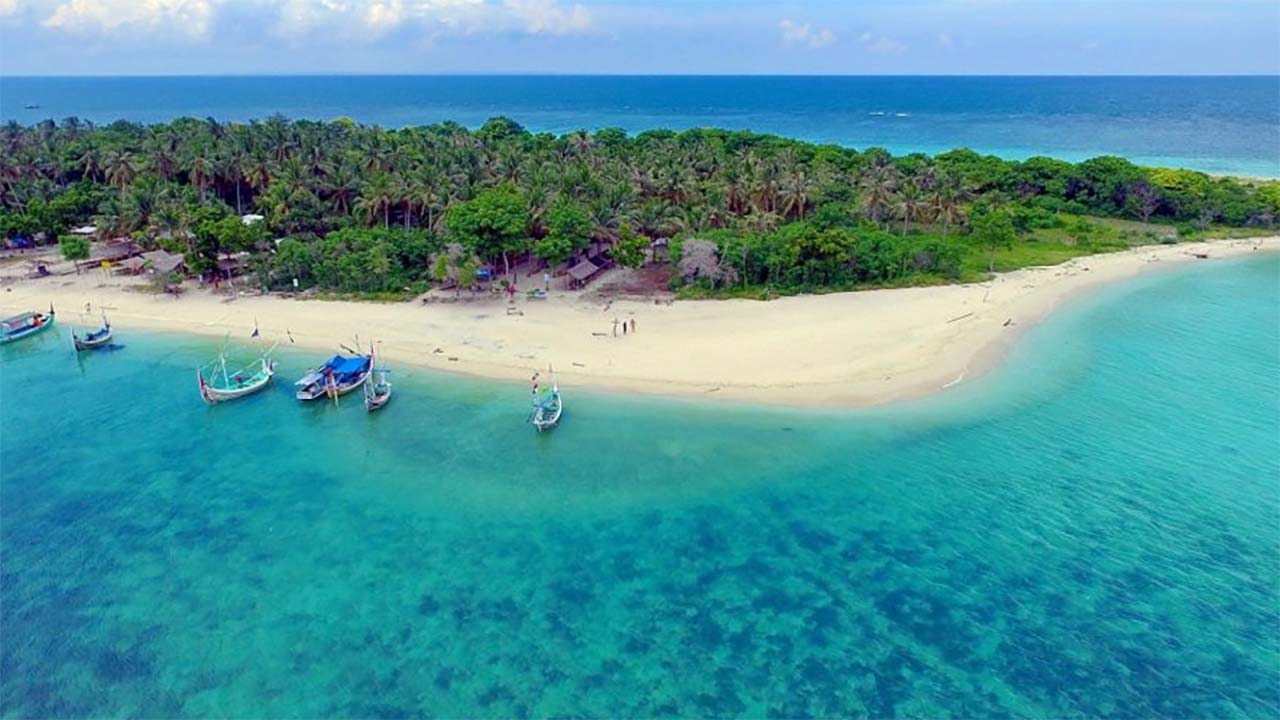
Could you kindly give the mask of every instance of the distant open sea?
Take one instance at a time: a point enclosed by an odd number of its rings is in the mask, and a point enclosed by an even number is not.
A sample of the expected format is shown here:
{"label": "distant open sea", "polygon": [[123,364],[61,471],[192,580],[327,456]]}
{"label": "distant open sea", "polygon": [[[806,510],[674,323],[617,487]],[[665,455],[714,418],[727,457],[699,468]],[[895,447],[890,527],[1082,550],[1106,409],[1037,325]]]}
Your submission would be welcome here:
{"label": "distant open sea", "polygon": [[0,351],[0,717],[779,717],[1276,718],[1280,708],[1280,256],[1190,265],[1105,289],[1030,330],[997,373],[925,401],[866,412],[792,411],[599,394],[566,387],[567,415],[561,428],[539,437],[527,423],[527,388],[396,367],[396,400],[372,417],[355,400],[302,406],[287,383],[321,355],[287,350],[275,386],[243,401],[207,408],[197,398],[193,368],[217,352],[210,340],[116,330],[122,350],[75,357],[65,327]]}
{"label": "distant open sea", "polygon": [[120,119],[154,122],[189,116],[239,122],[279,113],[289,117],[327,120],[344,116],[365,123],[394,127],[452,120],[474,128],[495,115],[507,115],[534,131],[564,132],[616,126],[631,131],[709,126],[751,130],[860,148],[882,146],[895,153],[935,153],[963,146],[1013,159],[1043,154],[1073,161],[1104,154],[1122,155],[1138,163],[1262,177],[1280,177],[1280,77],[894,77],[570,76],[251,76],[243,77],[0,77],[0,119],[26,123],[75,115],[101,124]]}

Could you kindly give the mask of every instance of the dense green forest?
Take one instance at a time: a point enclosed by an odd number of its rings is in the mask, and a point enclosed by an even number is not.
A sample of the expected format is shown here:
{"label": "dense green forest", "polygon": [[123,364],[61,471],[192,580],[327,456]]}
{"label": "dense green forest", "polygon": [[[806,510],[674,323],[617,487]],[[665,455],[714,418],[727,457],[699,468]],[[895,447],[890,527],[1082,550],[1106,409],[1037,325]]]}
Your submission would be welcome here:
{"label": "dense green forest", "polygon": [[[642,265],[652,239],[672,238],[673,283],[700,292],[782,292],[966,279],[1015,263],[1194,235],[1220,228],[1272,228],[1280,217],[1280,182],[1239,181],[1190,171],[1139,167],[1113,156],[1072,163],[1038,156],[1018,163],[959,149],[932,157],[813,144],[774,136],[722,130],[651,131],[632,136],[616,128],[558,136],[529,132],[511,120],[497,117],[474,131],[453,123],[389,130],[341,120],[326,123],[273,118],[243,125],[187,118],[149,126],[120,121],[101,127],[74,118],[27,127],[10,123],[0,130],[0,235],[57,241],[72,227],[93,222],[103,237],[126,237],[185,253],[194,273],[209,272],[222,252],[248,251],[262,285],[278,288],[301,286],[362,293],[415,291],[448,276],[467,282],[482,264],[501,270],[532,256],[557,265],[577,256],[594,241],[622,265]],[[266,220],[251,226],[239,222],[244,213],[260,213]],[[67,255],[83,254],[84,248],[67,238]]]}

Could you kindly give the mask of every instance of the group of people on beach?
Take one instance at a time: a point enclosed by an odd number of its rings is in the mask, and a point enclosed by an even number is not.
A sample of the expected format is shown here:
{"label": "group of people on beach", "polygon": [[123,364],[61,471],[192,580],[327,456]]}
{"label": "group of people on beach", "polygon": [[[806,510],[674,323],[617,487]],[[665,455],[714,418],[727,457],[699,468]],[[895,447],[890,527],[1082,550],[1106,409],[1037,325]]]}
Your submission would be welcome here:
{"label": "group of people on beach", "polygon": [[628,324],[630,327],[630,333],[634,334],[636,331],[636,321],[633,317],[629,320],[619,320],[615,317],[613,321],[613,336],[617,337],[619,333],[619,325],[621,325],[622,335],[625,336],[628,334]]}

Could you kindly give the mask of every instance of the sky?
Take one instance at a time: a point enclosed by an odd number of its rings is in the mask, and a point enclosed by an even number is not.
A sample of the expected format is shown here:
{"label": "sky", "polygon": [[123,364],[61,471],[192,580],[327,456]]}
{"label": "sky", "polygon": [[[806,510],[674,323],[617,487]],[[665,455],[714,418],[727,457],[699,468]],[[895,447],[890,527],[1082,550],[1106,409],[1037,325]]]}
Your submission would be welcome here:
{"label": "sky", "polygon": [[783,2],[768,0],[0,0],[0,75],[129,75],[346,73],[881,74],[1280,74],[1280,0],[818,0]]}

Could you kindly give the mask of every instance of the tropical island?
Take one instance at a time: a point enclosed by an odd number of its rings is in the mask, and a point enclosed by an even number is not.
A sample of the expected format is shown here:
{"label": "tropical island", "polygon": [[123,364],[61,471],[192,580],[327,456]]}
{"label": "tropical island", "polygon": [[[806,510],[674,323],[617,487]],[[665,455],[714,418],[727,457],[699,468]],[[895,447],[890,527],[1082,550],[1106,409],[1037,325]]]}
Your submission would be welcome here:
{"label": "tropical island", "polygon": [[[807,404],[869,404],[925,392],[956,382],[986,367],[1011,334],[1087,284],[1134,275],[1150,263],[1274,248],[1274,227],[1280,215],[1280,182],[1214,177],[1193,171],[1140,167],[1116,156],[1071,163],[1040,156],[1019,163],[960,149],[930,157],[807,143],[769,135],[709,129],[628,133],[609,129],[558,136],[529,132],[510,119],[494,118],[474,131],[453,123],[391,130],[341,120],[327,123],[273,118],[243,125],[187,118],[149,127],[123,121],[100,127],[76,120],[2,128],[0,232],[10,247],[4,306],[112,305],[117,322],[219,335],[252,327],[305,344],[327,347],[362,327],[382,339],[395,360],[514,379],[552,363],[581,382],[628,389],[687,392]],[[57,282],[16,281],[26,257],[40,279],[54,245],[66,264]],[[816,293],[825,295],[764,303],[669,303],[682,298],[765,299]],[[191,288],[178,314],[165,304]],[[613,343],[629,326],[635,337]]]}

